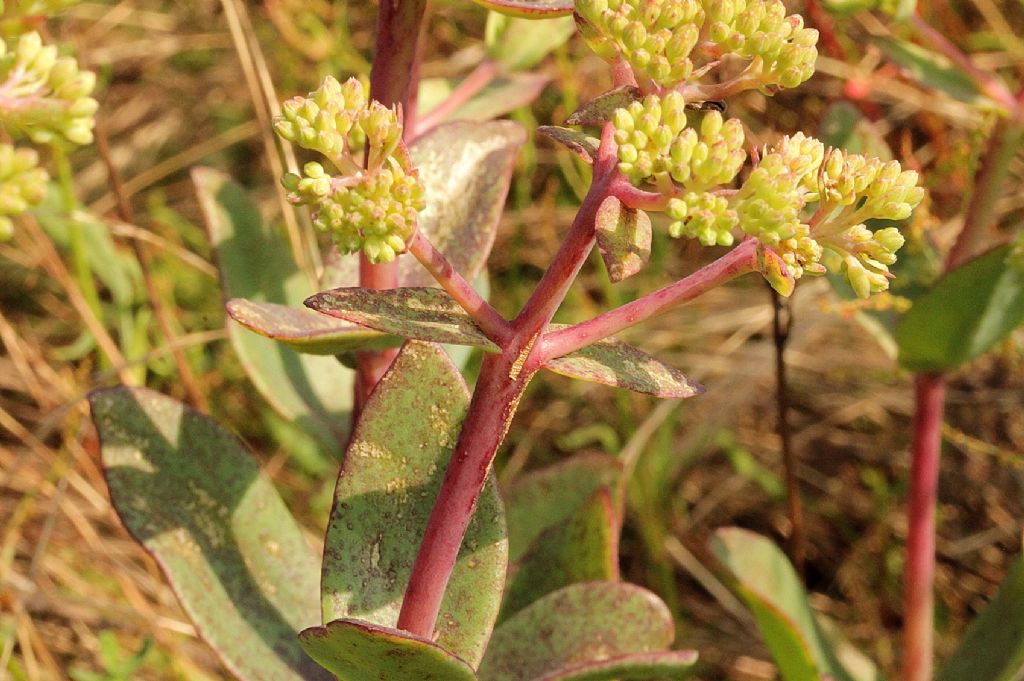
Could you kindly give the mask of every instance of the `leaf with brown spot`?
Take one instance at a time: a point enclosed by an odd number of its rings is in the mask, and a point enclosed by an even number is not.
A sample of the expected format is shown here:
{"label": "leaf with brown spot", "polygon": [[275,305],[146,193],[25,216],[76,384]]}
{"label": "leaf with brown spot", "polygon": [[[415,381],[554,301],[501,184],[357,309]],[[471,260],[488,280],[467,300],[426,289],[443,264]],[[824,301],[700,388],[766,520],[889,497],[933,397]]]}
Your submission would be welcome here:
{"label": "leaf with brown spot", "polygon": [[566,147],[586,163],[593,164],[601,141],[581,131],[558,126],[538,126],[537,132]]}
{"label": "leaf with brown spot", "polygon": [[352,324],[341,323],[325,315],[286,305],[235,298],[228,301],[225,307],[232,319],[256,333],[286,344],[299,352],[317,355],[337,355],[357,350],[378,349],[401,346],[404,339]]}
{"label": "leaf with brown spot", "polygon": [[571,517],[546,529],[532,544],[518,564],[507,585],[500,621],[504,620],[544,595],[575,583],[595,581],[619,581],[618,559],[619,531],[618,513],[608,487],[600,487]]}
{"label": "leaf with brown spot", "polygon": [[573,14],[575,4],[574,0],[473,0],[490,10],[511,16],[534,19],[544,19]]}
{"label": "leaf with brown spot", "polygon": [[338,619],[323,626],[309,628],[299,633],[299,641],[308,654],[325,668],[346,681],[477,681],[473,671],[465,662],[434,643],[403,631],[356,620]]}
{"label": "leaf with brown spot", "polygon": [[100,436],[102,462],[114,506],[130,533],[153,555],[192,622],[231,672],[242,681],[327,681],[331,677],[310,660],[296,642],[294,632],[317,621],[317,558],[271,483],[236,438],[208,418],[174,400],[147,389],[120,387],[95,391],[90,396],[93,420]]}
{"label": "leaf with brown spot", "polygon": [[491,352],[498,352],[499,348],[483,334],[466,312],[444,290],[433,288],[401,288],[382,290],[355,287],[336,289],[319,293],[307,299],[304,304],[316,311],[386,333],[406,338],[441,343],[477,346]]}
{"label": "leaf with brown spot", "polygon": [[639,101],[642,97],[641,91],[636,86],[623,86],[604,93],[598,96],[581,106],[566,119],[566,125],[602,125],[610,120],[615,110],[619,108],[625,108],[635,101]]}
{"label": "leaf with brown spot", "polygon": [[[662,398],[688,398],[702,393],[704,389],[701,385],[688,379],[682,372],[666,365],[654,357],[614,338],[607,338],[567,355],[545,361],[544,368],[568,377],[621,388]],[[552,329],[560,327],[551,325]]]}
{"label": "leaf with brown spot", "polygon": [[577,455],[545,468],[529,472],[517,479],[505,492],[507,520],[509,530],[509,555],[511,564],[518,563],[533,543],[549,528],[563,524],[575,513],[602,487],[609,490],[616,521],[621,523],[624,479],[622,464],[615,458],[604,454],[589,453]]}
{"label": "leaf with brown spot", "polygon": [[608,196],[599,207],[596,218],[596,241],[611,281],[617,283],[638,273],[648,261],[651,253],[652,233],[651,221],[646,212],[624,206],[619,199],[613,196]]}
{"label": "leaf with brown spot", "polygon": [[570,586],[548,594],[520,611],[495,630],[478,672],[480,681],[531,681],[584,665],[632,654],[664,651],[670,646],[675,635],[675,626],[669,610],[655,594],[635,585],[612,582],[590,582]]}
{"label": "leaf with brown spot", "polygon": [[[469,403],[469,392],[453,363],[437,345],[412,341],[406,344],[367,402],[344,458],[325,542],[321,590],[324,622],[340,618],[356,618],[387,627],[395,626],[408,579],[446,467]],[[492,477],[484,488],[443,601],[434,639],[439,645],[473,665],[479,662],[498,611],[507,566],[507,538],[503,509]]]}

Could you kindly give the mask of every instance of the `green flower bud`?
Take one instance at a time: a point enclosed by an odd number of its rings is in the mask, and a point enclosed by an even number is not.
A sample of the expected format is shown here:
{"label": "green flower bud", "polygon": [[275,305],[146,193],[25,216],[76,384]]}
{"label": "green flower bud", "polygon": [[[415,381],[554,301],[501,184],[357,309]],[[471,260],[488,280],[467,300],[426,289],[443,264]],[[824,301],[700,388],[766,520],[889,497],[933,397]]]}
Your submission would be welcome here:
{"label": "green flower bud", "polygon": [[80,72],[76,61],[71,57],[58,58],[56,46],[44,45],[38,33],[30,32],[20,36],[13,50],[0,40],[0,82],[4,82],[9,104],[0,108],[0,120],[11,133],[26,136],[36,143],[49,143],[61,137],[74,144],[91,143],[97,102],[89,96],[95,85],[95,75],[89,72]]}
{"label": "green flower bud", "polygon": [[46,194],[49,177],[45,170],[38,166],[38,155],[35,150],[28,148],[16,148],[9,144],[0,144],[0,240],[8,239],[13,233],[13,222],[10,217],[24,212],[31,206],[39,204]]}

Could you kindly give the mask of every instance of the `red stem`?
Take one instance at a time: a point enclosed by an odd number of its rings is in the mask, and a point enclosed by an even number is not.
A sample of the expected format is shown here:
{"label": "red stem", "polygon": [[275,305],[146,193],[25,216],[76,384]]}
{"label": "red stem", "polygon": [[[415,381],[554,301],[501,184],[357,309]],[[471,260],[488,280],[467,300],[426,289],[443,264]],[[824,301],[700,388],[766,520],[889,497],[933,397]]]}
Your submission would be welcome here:
{"label": "red stem", "polygon": [[425,638],[431,638],[442,601],[467,529],[494,456],[506,433],[531,374],[521,373],[513,380],[516,353],[507,351],[499,355],[489,354],[485,356],[467,415],[428,522],[404,597],[397,627]]}
{"label": "red stem", "polygon": [[607,195],[607,187],[615,169],[611,126],[606,126],[598,161],[595,165],[595,179],[574,220],[569,233],[541,281],[521,313],[511,324],[511,334],[500,354],[485,357],[469,409],[433,508],[410,576],[397,626],[416,635],[431,639],[444,594],[492,460],[504,438],[521,396],[534,372],[525,368],[535,348],[535,342],[559,306],[593,246],[597,208]]}
{"label": "red stem", "polygon": [[697,297],[707,291],[739,276],[757,270],[757,240],[752,238],[746,240],[723,256],[681,280],[587,321],[544,335],[541,352],[537,359],[541,364],[546,360],[561,356],[582,348]]}
{"label": "red stem", "polygon": [[937,373],[926,373],[915,376],[916,407],[914,416],[908,523],[907,554],[904,575],[904,658],[903,681],[931,681],[933,664],[934,595],[933,588],[935,566],[935,512],[937,493],[945,388],[944,375]]}
{"label": "red stem", "polygon": [[500,346],[506,346],[512,337],[512,327],[472,286],[435,247],[422,233],[417,232],[408,246],[409,251],[453,298],[473,319],[483,332],[493,341]]}
{"label": "red stem", "polygon": [[[405,128],[406,137],[410,136],[415,117],[415,91],[418,86],[418,39],[427,0],[382,0],[378,15],[376,53],[371,72],[370,97],[387,106],[401,107],[405,118],[411,124]],[[398,349],[358,352],[353,414],[353,419],[357,418],[370,394],[397,355]],[[374,265],[361,255],[360,260],[360,286],[367,288],[386,289],[398,287],[398,261]]]}

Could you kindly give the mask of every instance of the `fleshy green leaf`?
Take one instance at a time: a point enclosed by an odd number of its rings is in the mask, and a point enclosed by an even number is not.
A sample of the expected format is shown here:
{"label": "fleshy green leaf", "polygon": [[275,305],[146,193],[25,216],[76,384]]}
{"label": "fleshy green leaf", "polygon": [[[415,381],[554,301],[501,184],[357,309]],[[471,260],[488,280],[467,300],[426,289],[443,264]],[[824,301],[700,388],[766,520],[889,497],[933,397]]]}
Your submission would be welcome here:
{"label": "fleshy green leaf", "polygon": [[621,463],[613,457],[601,454],[580,454],[551,466],[527,473],[515,481],[505,493],[509,541],[509,559],[511,563],[518,563],[531,545],[546,529],[563,523],[587,502],[598,489],[604,487],[610,490],[617,518],[621,521],[623,471]]}
{"label": "fleshy green leaf", "polygon": [[[293,307],[302,315],[302,301],[316,290],[313,283],[298,269],[282,236],[263,223],[257,208],[241,187],[222,172],[207,168],[195,168],[192,175],[211,240],[216,251],[225,299],[244,298],[259,303],[271,303]],[[291,348],[256,334],[232,321],[227,324],[227,331],[233,347],[255,387],[283,417],[296,422],[322,442],[338,450],[346,435],[351,402],[354,373],[340,364],[335,358],[300,354]],[[308,312],[311,324],[316,313]]]}
{"label": "fleshy green leaf", "polygon": [[958,648],[940,670],[936,677],[936,681],[1016,681],[1024,672],[1024,610],[1021,606],[1024,601],[1024,563],[1019,560],[1012,566],[994,599],[970,626]]}
{"label": "fleshy green leaf", "polygon": [[941,91],[955,99],[976,106],[993,107],[992,101],[981,94],[976,82],[942,55],[910,42],[894,38],[879,39],[879,46],[890,58],[905,69],[921,84],[927,88]]}
{"label": "fleshy green leaf", "polygon": [[[570,354],[546,361],[544,365],[546,369],[568,377],[626,389],[663,398],[683,398],[692,397],[703,392],[703,387],[687,378],[683,373],[664,364],[649,354],[613,338],[607,338]],[[551,329],[557,329],[560,325],[551,325]]]}
{"label": "fleshy green leaf", "polygon": [[339,322],[323,314],[311,314],[309,310],[271,303],[262,303],[238,298],[227,301],[226,310],[232,319],[256,333],[286,344],[299,352],[317,355],[337,355],[358,350],[399,347],[405,340],[394,336],[390,336],[368,328]]}
{"label": "fleshy green leaf", "polygon": [[466,663],[433,642],[414,636],[406,632],[356,620],[338,619],[323,626],[306,629],[299,634],[299,641],[308,654],[320,664],[345,681],[476,681],[476,676]]}
{"label": "fleshy green leaf", "polygon": [[592,164],[597,156],[600,140],[590,136],[579,130],[556,126],[538,126],[537,132],[566,147],[572,151],[586,163]]}
{"label": "fleshy green leaf", "polygon": [[985,352],[1024,322],[1024,261],[1010,245],[995,249],[959,267],[940,279],[928,293],[917,299],[896,330],[900,364],[911,370],[920,372],[953,369]]}
{"label": "fleshy green leaf", "polygon": [[575,5],[574,0],[473,0],[479,4],[493,11],[510,16],[531,19],[547,19],[572,14]]}
{"label": "fleshy green leaf", "polygon": [[[468,391],[452,361],[435,345],[411,342],[404,347],[367,402],[346,454],[338,483],[325,546],[321,589],[324,621],[354,617],[387,627],[395,626],[408,579],[430,513],[469,402]],[[504,516],[493,479],[484,488],[443,601],[434,641],[473,666],[480,660],[499,608],[507,562],[507,545]]]}
{"label": "fleshy green leaf", "polygon": [[625,207],[617,197],[609,196],[603,201],[598,210],[596,218],[596,241],[611,281],[617,283],[638,273],[649,260],[652,240],[652,228],[650,219],[646,212]]}
{"label": "fleshy green leaf", "polygon": [[642,99],[642,92],[636,86],[623,86],[601,94],[583,105],[568,117],[566,121],[566,125],[602,125],[610,120],[615,110],[619,108],[626,108],[633,102]]}
{"label": "fleshy green leaf", "polygon": [[593,663],[589,663],[541,677],[538,681],[615,681],[621,679],[628,679],[634,681],[653,679],[660,681],[686,679],[693,673],[693,667],[699,655],[694,651],[672,651],[629,655]]}
{"label": "fleshy green leaf", "polygon": [[[471,122],[459,121],[438,126],[419,138],[411,145],[410,154],[425,190],[426,207],[419,215],[419,229],[467,280],[473,281],[482,271],[490,252],[504,207],[517,154],[526,139],[522,126],[510,121]],[[335,257],[328,261],[322,284],[325,288],[350,287],[358,284],[358,257]],[[435,286],[436,282],[413,257],[399,257],[401,285],[413,287]]]}
{"label": "fleshy green leaf", "polygon": [[531,545],[523,557],[508,584],[502,609],[501,619],[505,619],[546,594],[575,583],[597,581],[619,581],[618,557],[619,529],[618,515],[609,488],[601,487],[568,519],[546,529]]}
{"label": "fleshy green leaf", "polygon": [[305,301],[307,306],[322,313],[393,335],[432,342],[478,346],[492,352],[498,352],[499,348],[483,334],[466,312],[444,290],[433,288],[402,288],[382,290],[358,288],[335,289],[316,294]]}
{"label": "fleshy green leaf", "polygon": [[209,418],[150,390],[121,387],[93,392],[91,396],[92,415],[100,436],[102,461],[115,508],[131,534],[155,557],[197,630],[241,681],[326,681],[331,677],[309,660],[295,640],[295,632],[317,620],[317,559],[276,491],[238,441]]}
{"label": "fleshy green leaf", "polygon": [[837,681],[851,681],[851,677],[840,664],[822,636],[808,602],[806,593],[795,571],[786,557],[773,542],[752,532],[737,528],[725,528],[716,532],[711,542],[712,551],[737,580],[737,591],[753,614],[759,629],[784,681],[822,681],[827,674]]}
{"label": "fleshy green leaf", "polygon": [[550,53],[566,43],[575,32],[575,20],[569,15],[541,23],[525,19],[492,12],[488,17],[485,34],[485,45],[489,56],[510,71],[521,71],[534,68]]}
{"label": "fleshy green leaf", "polygon": [[495,630],[478,673],[480,681],[526,681],[558,675],[576,667],[625,655],[666,650],[671,644],[676,632],[671,614],[656,595],[635,585],[613,582],[591,582],[570,586],[549,594],[520,611]]}

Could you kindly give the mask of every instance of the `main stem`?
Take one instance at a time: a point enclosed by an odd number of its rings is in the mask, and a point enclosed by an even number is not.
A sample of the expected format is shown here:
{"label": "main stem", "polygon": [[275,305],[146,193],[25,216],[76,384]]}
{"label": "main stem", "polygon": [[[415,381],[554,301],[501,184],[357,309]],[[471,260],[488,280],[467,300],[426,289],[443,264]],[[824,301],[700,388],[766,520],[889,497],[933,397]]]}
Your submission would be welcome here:
{"label": "main stem", "polygon": [[521,313],[511,324],[509,341],[500,354],[485,357],[467,414],[432,511],[410,577],[397,625],[401,629],[431,639],[444,594],[453,571],[464,536],[494,457],[506,434],[521,397],[536,369],[527,369],[531,355],[538,349],[536,342],[561,303],[594,245],[594,227],[597,209],[607,195],[608,178],[615,165],[608,159],[595,165],[595,180],[554,260]]}
{"label": "main stem", "polygon": [[[370,97],[387,106],[400,106],[406,122],[405,130],[407,137],[415,127],[415,94],[418,87],[418,41],[427,0],[382,0],[379,8],[375,57],[371,72]],[[370,394],[397,355],[398,349],[357,352],[357,363],[353,417],[357,418]],[[386,289],[395,288],[399,285],[397,260],[384,264],[372,264],[365,256],[360,255],[360,286],[365,288]]]}
{"label": "main stem", "polygon": [[[903,681],[931,681],[933,672],[934,583],[937,488],[940,457],[942,419],[945,397],[945,376],[941,373],[925,373],[915,375],[915,413],[912,444],[908,517],[908,536],[904,577]],[[1006,183],[1011,162],[1024,140],[1024,88],[1022,88],[1008,118],[997,121],[980,160],[962,229],[947,259],[945,271],[952,271],[974,256],[990,240],[998,217],[996,205]],[[919,31],[926,30],[928,26],[918,19],[916,23]]]}
{"label": "main stem", "polygon": [[903,681],[931,681],[933,671],[934,583],[936,529],[935,512],[938,483],[942,426],[945,392],[944,375],[937,373],[925,373],[915,376],[916,405],[913,426],[912,457],[910,475],[910,502],[908,512],[908,527],[907,552],[904,575],[904,666]]}

